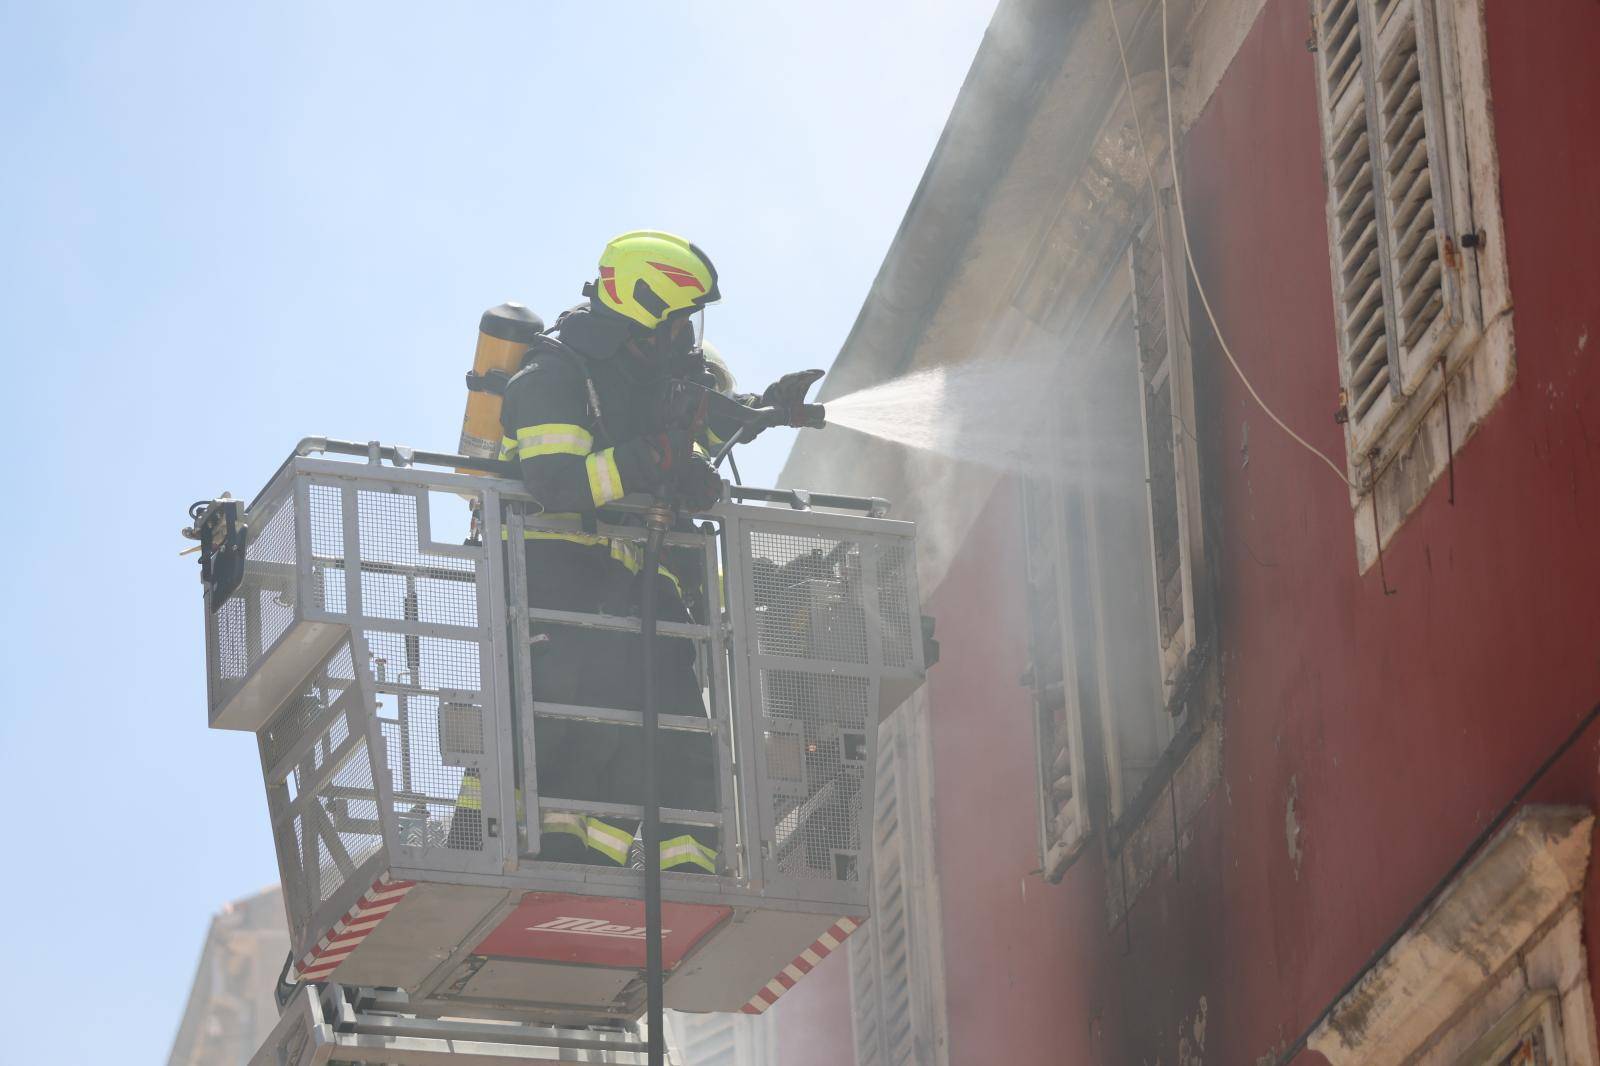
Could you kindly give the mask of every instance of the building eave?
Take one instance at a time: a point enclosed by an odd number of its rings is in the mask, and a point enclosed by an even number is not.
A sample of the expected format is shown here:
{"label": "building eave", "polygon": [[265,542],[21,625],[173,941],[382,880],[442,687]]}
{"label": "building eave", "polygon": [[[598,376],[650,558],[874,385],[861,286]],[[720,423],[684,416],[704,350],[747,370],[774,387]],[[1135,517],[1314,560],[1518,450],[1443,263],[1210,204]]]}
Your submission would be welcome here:
{"label": "building eave", "polygon": [[980,228],[984,207],[1021,145],[1043,94],[1069,52],[1069,44],[1083,23],[1089,0],[1001,0],[927,166],[853,326],[836,359],[821,397],[836,396],[902,372],[910,363],[919,339],[959,271],[964,251]]}

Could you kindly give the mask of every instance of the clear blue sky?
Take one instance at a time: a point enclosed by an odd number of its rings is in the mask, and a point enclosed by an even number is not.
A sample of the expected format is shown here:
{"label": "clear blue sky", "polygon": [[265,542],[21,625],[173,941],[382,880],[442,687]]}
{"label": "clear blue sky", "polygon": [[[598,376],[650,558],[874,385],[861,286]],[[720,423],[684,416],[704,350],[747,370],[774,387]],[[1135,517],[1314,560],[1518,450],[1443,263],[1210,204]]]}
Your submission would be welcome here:
{"label": "clear blue sky", "polygon": [[[828,365],[846,335],[925,165],[987,23],[993,0],[766,3],[201,4],[0,0],[0,346],[7,464],[0,779],[9,807],[0,890],[0,993],[12,1007],[0,1061],[163,1063],[211,912],[277,879],[253,738],[205,730],[201,609],[194,559],[178,557],[185,505],[224,490],[252,494],[301,435],[324,434],[448,449],[455,442],[478,313],[510,297],[550,314],[574,302],[606,237],[628,228],[666,228],[696,239],[718,263],[727,299],[708,314],[708,329],[746,386],[759,387],[786,369]],[[743,463],[747,480],[771,480],[789,443],[773,433]]]}

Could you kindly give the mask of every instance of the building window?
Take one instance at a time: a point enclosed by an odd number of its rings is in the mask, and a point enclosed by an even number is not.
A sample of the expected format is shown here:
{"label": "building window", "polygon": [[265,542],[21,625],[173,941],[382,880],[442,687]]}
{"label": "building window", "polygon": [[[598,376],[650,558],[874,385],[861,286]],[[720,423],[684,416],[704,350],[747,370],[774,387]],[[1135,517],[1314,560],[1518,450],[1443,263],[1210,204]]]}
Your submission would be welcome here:
{"label": "building window", "polygon": [[1083,727],[1075,661],[1067,649],[1072,594],[1060,487],[1048,478],[1029,478],[1022,486],[1023,529],[1026,540],[1025,560],[1030,631],[1030,666],[1024,681],[1033,689],[1039,802],[1041,865],[1047,880],[1058,879],[1086,841],[1089,829]]}
{"label": "building window", "polygon": [[1170,203],[1163,203],[1132,241],[1128,258],[1139,372],[1140,415],[1144,433],[1144,451],[1159,659],[1164,708],[1169,715],[1180,715],[1202,655],[1198,641],[1197,567],[1203,542],[1200,514],[1196,422],[1190,354],[1186,274],[1177,234],[1177,216]]}
{"label": "building window", "polygon": [[[1029,479],[1022,494],[1032,651],[1027,681],[1034,691],[1038,755],[1042,867],[1047,878],[1058,879],[1083,843],[1092,822],[1086,772],[1104,781],[1105,815],[1119,820],[1172,769],[1164,756],[1185,721],[1205,654],[1206,589],[1185,277],[1176,232],[1175,213],[1165,199],[1132,239],[1125,266],[1109,279],[1098,322],[1085,328],[1084,356],[1069,361],[1050,474]],[[1101,759],[1096,766],[1088,755],[1090,744]]]}
{"label": "building window", "polygon": [[1563,1042],[1560,1024],[1560,1008],[1558,998],[1548,989],[1527,997],[1464,1058],[1462,1066],[1566,1066],[1561,1047]]}
{"label": "building window", "polygon": [[[1452,439],[1423,450],[1421,469],[1403,470],[1383,533],[1399,524],[1510,381],[1509,300],[1506,289],[1492,133],[1478,5],[1470,0],[1316,0],[1317,58],[1335,317],[1341,388],[1336,416],[1344,423],[1353,500],[1358,507],[1379,505],[1368,499],[1393,466],[1418,457],[1414,445],[1451,381],[1473,368],[1476,380],[1457,382],[1450,397],[1462,405]],[[1366,530],[1358,524],[1364,569],[1376,552]],[[1476,359],[1493,362],[1491,373],[1467,366]]]}

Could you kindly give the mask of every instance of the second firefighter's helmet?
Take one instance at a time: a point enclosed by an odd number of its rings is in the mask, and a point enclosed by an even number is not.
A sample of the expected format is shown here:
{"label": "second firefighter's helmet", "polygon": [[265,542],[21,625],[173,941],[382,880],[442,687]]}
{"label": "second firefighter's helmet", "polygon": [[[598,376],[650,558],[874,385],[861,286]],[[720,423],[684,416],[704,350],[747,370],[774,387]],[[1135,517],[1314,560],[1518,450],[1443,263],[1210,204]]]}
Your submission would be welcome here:
{"label": "second firefighter's helmet", "polygon": [[683,315],[721,298],[715,269],[708,257],[699,248],[683,238],[661,231],[631,231],[609,241],[600,258],[596,297],[601,305],[651,330],[668,320]]}
{"label": "second firefighter's helmet", "polygon": [[710,342],[702,342],[701,349],[706,371],[715,390],[723,395],[734,396],[737,385],[731,370],[717,349]]}

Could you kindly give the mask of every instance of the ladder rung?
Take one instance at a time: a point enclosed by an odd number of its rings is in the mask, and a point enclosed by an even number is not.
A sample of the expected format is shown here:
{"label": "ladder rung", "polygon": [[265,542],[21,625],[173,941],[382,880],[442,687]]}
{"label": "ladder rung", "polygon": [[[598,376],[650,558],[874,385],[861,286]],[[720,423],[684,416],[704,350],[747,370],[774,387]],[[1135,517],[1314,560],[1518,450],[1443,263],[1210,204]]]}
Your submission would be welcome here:
{"label": "ladder rung", "polygon": [[[642,712],[615,709],[540,702],[535,702],[532,706],[535,717],[568,719],[635,726],[642,726]],[[659,726],[664,729],[688,732],[713,733],[716,725],[710,718],[688,715],[661,714],[658,718]]]}
{"label": "ladder rung", "polygon": [[355,1011],[346,1006],[340,1012],[341,1029],[346,1032],[371,1036],[420,1038],[459,1041],[471,1040],[572,1051],[638,1052],[644,1050],[644,1044],[624,1033],[609,1034],[526,1024],[508,1024],[486,1021],[451,1018],[441,1019],[384,1015]]}
{"label": "ladder rung", "polygon": [[[530,607],[521,609],[528,620],[610,631],[640,633],[641,621],[636,617],[593,614]],[[710,628],[704,625],[664,621],[657,621],[657,635],[696,639],[708,639],[711,634]]]}
{"label": "ladder rung", "polygon": [[[643,818],[643,807],[636,805],[570,800],[540,795],[538,805],[541,811],[556,811],[639,820]],[[720,828],[723,820],[721,813],[661,807],[660,818],[663,823],[712,828]]]}

